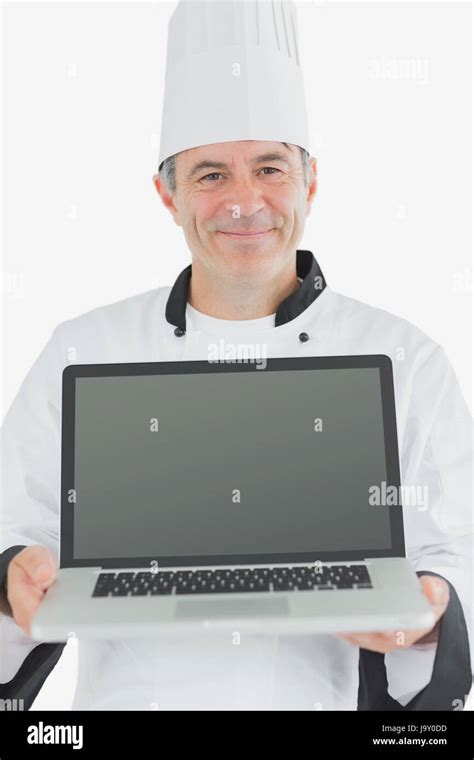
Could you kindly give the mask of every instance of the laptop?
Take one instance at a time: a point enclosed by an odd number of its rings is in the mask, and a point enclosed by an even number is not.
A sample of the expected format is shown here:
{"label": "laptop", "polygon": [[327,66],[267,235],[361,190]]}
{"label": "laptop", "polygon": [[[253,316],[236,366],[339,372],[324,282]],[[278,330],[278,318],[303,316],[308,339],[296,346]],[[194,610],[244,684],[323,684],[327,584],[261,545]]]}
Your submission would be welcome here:
{"label": "laptop", "polygon": [[434,615],[405,552],[403,518],[400,477],[392,364],[386,355],[268,358],[264,365],[254,360],[133,363],[69,365],[63,372],[60,540],[59,569],[32,622],[31,637],[41,641],[65,641],[71,637],[100,639],[186,635],[199,630],[294,634],[419,629],[434,625]]}

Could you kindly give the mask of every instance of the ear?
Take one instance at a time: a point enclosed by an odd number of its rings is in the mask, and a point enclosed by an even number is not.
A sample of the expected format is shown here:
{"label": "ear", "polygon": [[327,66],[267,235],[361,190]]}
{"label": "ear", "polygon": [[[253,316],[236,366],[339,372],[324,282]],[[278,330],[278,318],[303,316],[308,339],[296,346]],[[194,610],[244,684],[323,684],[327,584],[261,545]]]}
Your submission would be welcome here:
{"label": "ear", "polygon": [[317,162],[315,157],[311,157],[309,160],[309,165],[310,169],[309,174],[309,182],[307,192],[307,216],[309,213],[316,194],[317,188]]}
{"label": "ear", "polygon": [[158,174],[153,175],[153,176],[153,184],[161,199],[164,206],[169,210],[173,217],[175,222],[178,226],[182,226],[179,219],[179,212],[175,204],[175,196],[170,194],[166,186]]}

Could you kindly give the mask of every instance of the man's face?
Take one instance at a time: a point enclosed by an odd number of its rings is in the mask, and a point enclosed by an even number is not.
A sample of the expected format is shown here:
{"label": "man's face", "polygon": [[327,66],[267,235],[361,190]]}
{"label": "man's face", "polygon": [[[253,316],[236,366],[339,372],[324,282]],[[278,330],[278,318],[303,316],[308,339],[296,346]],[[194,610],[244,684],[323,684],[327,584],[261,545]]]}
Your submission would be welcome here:
{"label": "man's face", "polygon": [[310,185],[305,185],[301,154],[298,147],[277,142],[255,141],[237,141],[203,146],[178,153],[176,161],[176,193],[171,197],[156,176],[155,183],[164,203],[170,210],[177,224],[182,227],[193,258],[217,275],[252,281],[275,274],[293,260],[316,189],[316,161],[311,159]]}

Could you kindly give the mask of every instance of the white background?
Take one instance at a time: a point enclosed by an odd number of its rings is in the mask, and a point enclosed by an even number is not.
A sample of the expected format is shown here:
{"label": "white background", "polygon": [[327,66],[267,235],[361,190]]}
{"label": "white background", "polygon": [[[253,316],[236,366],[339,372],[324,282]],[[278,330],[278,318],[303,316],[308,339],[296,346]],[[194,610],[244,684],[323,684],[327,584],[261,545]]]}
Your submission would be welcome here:
{"label": "white background", "polygon": [[[3,5],[3,266],[2,285],[4,326],[2,415],[6,412],[30,366],[58,323],[94,308],[161,285],[171,285],[191,259],[183,234],[161,203],[151,181],[157,169],[166,48],[167,23],[176,2],[7,3]],[[318,194],[299,247],[312,249],[332,289],[409,319],[447,349],[467,401],[471,404],[471,318],[472,284],[471,253],[472,10],[470,3],[308,2],[297,2],[301,60],[303,68],[313,150],[318,162]],[[74,689],[75,649],[72,641],[35,703],[38,709],[67,709]]]}

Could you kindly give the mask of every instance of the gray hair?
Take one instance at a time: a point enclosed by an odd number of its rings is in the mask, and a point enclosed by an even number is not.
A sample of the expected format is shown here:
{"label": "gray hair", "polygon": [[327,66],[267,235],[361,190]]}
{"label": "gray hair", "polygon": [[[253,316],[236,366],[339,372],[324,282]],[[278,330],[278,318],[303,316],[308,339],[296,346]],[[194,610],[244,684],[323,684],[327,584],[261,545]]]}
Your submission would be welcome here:
{"label": "gray hair", "polygon": [[[176,191],[176,154],[175,154],[165,159],[160,165],[159,170],[159,175],[161,180],[164,184],[170,194],[174,194]],[[310,181],[310,175],[309,154],[307,150],[299,146],[304,172],[304,183],[306,187]],[[288,148],[288,143],[282,143]]]}

